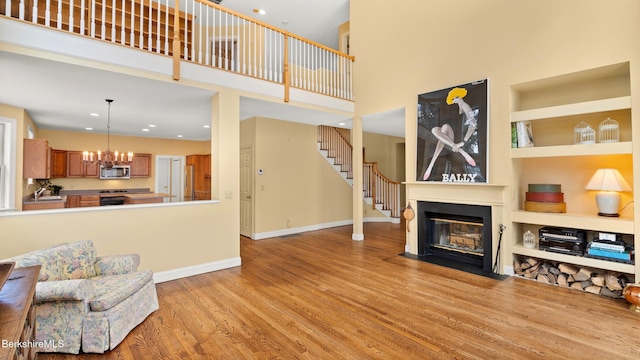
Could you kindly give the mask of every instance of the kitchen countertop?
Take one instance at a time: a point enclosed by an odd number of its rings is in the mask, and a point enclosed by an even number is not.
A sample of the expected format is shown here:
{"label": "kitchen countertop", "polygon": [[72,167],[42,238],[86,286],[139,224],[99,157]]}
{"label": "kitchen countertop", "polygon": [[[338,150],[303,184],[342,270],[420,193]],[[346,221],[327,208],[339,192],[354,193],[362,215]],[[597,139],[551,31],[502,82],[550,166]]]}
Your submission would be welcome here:
{"label": "kitchen countertop", "polygon": [[[61,203],[59,202],[65,203],[68,197],[64,195],[60,196],[60,199],[48,199],[44,200],[40,199],[41,200],[35,201],[33,194],[23,198],[23,204],[40,204],[57,203]],[[49,198],[51,197],[50,195]]]}
{"label": "kitchen countertop", "polygon": [[124,196],[131,199],[141,199],[158,198],[162,198],[171,197],[171,195],[164,193],[125,193]]}

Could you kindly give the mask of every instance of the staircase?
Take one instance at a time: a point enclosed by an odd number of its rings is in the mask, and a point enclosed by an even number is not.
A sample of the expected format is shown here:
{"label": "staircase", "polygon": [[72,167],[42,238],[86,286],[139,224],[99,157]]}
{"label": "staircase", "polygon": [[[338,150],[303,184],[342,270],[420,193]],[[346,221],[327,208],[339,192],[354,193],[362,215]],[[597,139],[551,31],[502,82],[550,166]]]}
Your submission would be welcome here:
{"label": "staircase", "polygon": [[[379,211],[387,217],[391,223],[400,223],[400,183],[390,180],[379,171],[377,162],[363,162],[363,197],[366,204]],[[351,186],[353,186],[352,155],[353,148],[343,134],[339,132],[337,128],[326,126],[318,126],[318,137],[319,151],[323,156],[341,175]]]}

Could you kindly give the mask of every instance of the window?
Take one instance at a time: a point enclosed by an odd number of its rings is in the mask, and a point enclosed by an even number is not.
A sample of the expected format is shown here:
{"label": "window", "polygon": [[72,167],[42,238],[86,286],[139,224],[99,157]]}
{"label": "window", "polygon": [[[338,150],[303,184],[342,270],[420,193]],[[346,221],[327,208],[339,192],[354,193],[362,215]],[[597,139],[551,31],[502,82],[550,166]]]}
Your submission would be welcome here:
{"label": "window", "polygon": [[11,210],[15,208],[15,193],[16,145],[15,141],[16,137],[16,130],[17,122],[11,119],[0,117],[0,211],[5,210]]}

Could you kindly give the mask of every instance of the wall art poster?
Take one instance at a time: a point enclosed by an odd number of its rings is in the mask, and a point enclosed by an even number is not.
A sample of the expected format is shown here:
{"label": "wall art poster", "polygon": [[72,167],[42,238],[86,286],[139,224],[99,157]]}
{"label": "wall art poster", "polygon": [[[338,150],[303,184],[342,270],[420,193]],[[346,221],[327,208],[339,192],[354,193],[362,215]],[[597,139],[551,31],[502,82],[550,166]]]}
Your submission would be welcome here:
{"label": "wall art poster", "polygon": [[468,83],[418,95],[417,136],[417,181],[484,183],[488,182],[488,153],[487,149],[488,131],[488,79]]}

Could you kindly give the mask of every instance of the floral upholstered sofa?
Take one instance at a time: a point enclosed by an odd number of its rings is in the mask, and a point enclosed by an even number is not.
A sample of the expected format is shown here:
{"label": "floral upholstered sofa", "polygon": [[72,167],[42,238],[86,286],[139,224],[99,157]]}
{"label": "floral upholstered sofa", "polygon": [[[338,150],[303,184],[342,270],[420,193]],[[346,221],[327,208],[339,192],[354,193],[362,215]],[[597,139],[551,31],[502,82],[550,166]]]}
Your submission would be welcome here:
{"label": "floral upholstered sofa", "polygon": [[150,270],[137,271],[140,259],[138,254],[98,257],[93,243],[90,239],[36,251],[4,260],[15,262],[15,267],[41,265],[38,282],[36,286],[36,340],[43,343],[45,348],[38,348],[39,352],[60,352],[78,354],[80,350],[84,352],[99,353],[113,349],[123,340],[132,329],[145,320],[148,315],[159,308],[155,285]]}

